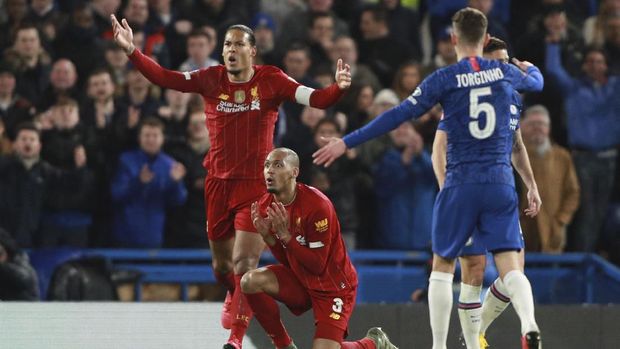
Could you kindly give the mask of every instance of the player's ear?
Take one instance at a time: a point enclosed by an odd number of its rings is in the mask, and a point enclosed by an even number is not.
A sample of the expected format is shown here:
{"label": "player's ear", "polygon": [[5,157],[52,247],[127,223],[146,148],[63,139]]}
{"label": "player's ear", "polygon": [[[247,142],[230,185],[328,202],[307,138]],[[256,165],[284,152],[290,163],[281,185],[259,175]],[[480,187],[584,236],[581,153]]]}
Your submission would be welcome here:
{"label": "player's ear", "polygon": [[251,49],[251,57],[255,57],[257,54],[257,48],[256,46],[252,46]]}
{"label": "player's ear", "polygon": [[458,39],[454,31],[453,30],[450,34],[450,37],[452,45],[456,46],[458,42]]}
{"label": "player's ear", "polygon": [[298,167],[294,167],[292,170],[292,178],[298,179],[297,178],[299,174],[299,169]]}
{"label": "player's ear", "polygon": [[484,38],[483,47],[486,47],[489,42],[491,37],[489,33],[486,33],[485,37]]}

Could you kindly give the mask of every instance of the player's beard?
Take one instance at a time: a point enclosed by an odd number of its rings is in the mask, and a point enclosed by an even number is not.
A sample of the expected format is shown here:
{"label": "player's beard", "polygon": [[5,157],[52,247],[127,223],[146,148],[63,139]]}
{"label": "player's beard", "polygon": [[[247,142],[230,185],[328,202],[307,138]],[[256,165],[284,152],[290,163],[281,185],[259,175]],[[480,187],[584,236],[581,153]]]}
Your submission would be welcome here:
{"label": "player's beard", "polygon": [[267,190],[267,192],[274,194],[278,194],[280,192],[274,187],[268,187]]}

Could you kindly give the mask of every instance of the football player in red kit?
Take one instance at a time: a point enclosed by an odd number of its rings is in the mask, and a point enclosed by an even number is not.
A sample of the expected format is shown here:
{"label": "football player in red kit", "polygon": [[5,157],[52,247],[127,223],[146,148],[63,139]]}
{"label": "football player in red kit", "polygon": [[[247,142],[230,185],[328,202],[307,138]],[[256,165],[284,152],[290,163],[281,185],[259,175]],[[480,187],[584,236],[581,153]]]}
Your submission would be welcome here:
{"label": "football player in red kit", "polygon": [[364,339],[354,342],[342,342],[347,333],[348,322],[355,305],[357,285],[357,274],[347,254],[335,210],[330,200],[317,189],[297,182],[299,171],[299,158],[295,152],[286,148],[278,148],[269,153],[264,163],[263,171],[268,193],[252,205],[251,214],[253,224],[280,264],[272,265],[246,272],[241,281],[241,287],[257,319],[278,348],[296,348],[281,322],[277,300],[285,304],[294,314],[299,315],[313,308],[316,329],[312,349],[395,349],[381,328],[372,328]]}
{"label": "football player in red kit", "polygon": [[273,147],[273,135],[279,105],[285,100],[292,100],[318,108],[326,108],[334,104],[351,84],[350,67],[339,59],[335,77],[336,83],[324,89],[315,90],[299,84],[276,67],[252,65],[253,58],[256,54],[255,38],[251,29],[242,25],[234,25],[228,28],[224,39],[222,55],[225,64],[189,72],[177,72],[164,69],[134,46],[132,30],[124,18],[120,24],[113,14],[111,17],[115,40],[125,51],[136,68],[152,82],[165,88],[201,94],[204,100],[211,146],[204,163],[209,172],[205,184],[205,198],[207,210],[208,234],[213,261],[214,273],[218,281],[227,287],[229,291],[222,318],[222,326],[231,329],[231,335],[224,348],[239,349],[252,314],[239,287],[240,279],[244,273],[256,267],[264,245],[261,236],[257,234],[250,220],[250,205],[265,192],[261,170],[266,156]]}

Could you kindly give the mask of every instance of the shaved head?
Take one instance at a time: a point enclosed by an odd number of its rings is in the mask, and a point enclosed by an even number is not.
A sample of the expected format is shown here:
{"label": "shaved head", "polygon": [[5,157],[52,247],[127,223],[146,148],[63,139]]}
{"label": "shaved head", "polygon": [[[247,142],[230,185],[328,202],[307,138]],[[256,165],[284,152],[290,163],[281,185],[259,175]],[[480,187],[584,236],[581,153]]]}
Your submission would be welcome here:
{"label": "shaved head", "polygon": [[299,167],[300,160],[296,152],[288,148],[280,147],[282,148],[277,148],[273,150],[269,153],[268,158],[278,157],[279,158],[292,167]]}

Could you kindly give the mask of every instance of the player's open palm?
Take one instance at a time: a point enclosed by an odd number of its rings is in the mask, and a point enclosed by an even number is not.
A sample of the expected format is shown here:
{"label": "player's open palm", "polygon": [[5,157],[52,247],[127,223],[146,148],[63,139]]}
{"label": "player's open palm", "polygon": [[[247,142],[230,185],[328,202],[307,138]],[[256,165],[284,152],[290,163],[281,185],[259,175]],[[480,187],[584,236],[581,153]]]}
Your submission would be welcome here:
{"label": "player's open palm", "polygon": [[291,236],[289,230],[289,217],[285,207],[279,202],[273,202],[267,210],[268,216],[272,223],[272,227],[276,233],[279,239],[287,243]]}
{"label": "player's open palm", "polygon": [[133,33],[126,19],[122,19],[122,24],[118,21],[114,14],[112,14],[111,19],[115,42],[128,54],[132,52],[134,48],[133,39]]}
{"label": "player's open palm", "polygon": [[260,215],[257,202],[254,202],[251,206],[251,214],[252,222],[257,231],[263,238],[267,238],[270,234],[271,226],[271,220],[267,217],[263,217]]}
{"label": "player's open palm", "polygon": [[346,89],[350,87],[351,83],[351,69],[348,64],[344,64],[342,59],[338,59],[337,63],[337,67],[335,76],[335,80],[338,85],[339,89]]}
{"label": "player's open palm", "polygon": [[528,206],[525,210],[525,214],[530,217],[535,217],[539,212],[541,208],[542,202],[541,198],[537,189],[538,188],[534,188],[529,190],[528,189],[527,196],[528,202]]}
{"label": "player's open palm", "polygon": [[331,137],[326,139],[322,139],[329,141],[323,147],[316,151],[313,155],[314,161],[313,159],[314,164],[320,165],[324,165],[326,167],[330,166],[334,161],[345,153],[347,149],[346,145],[342,139],[337,137]]}

